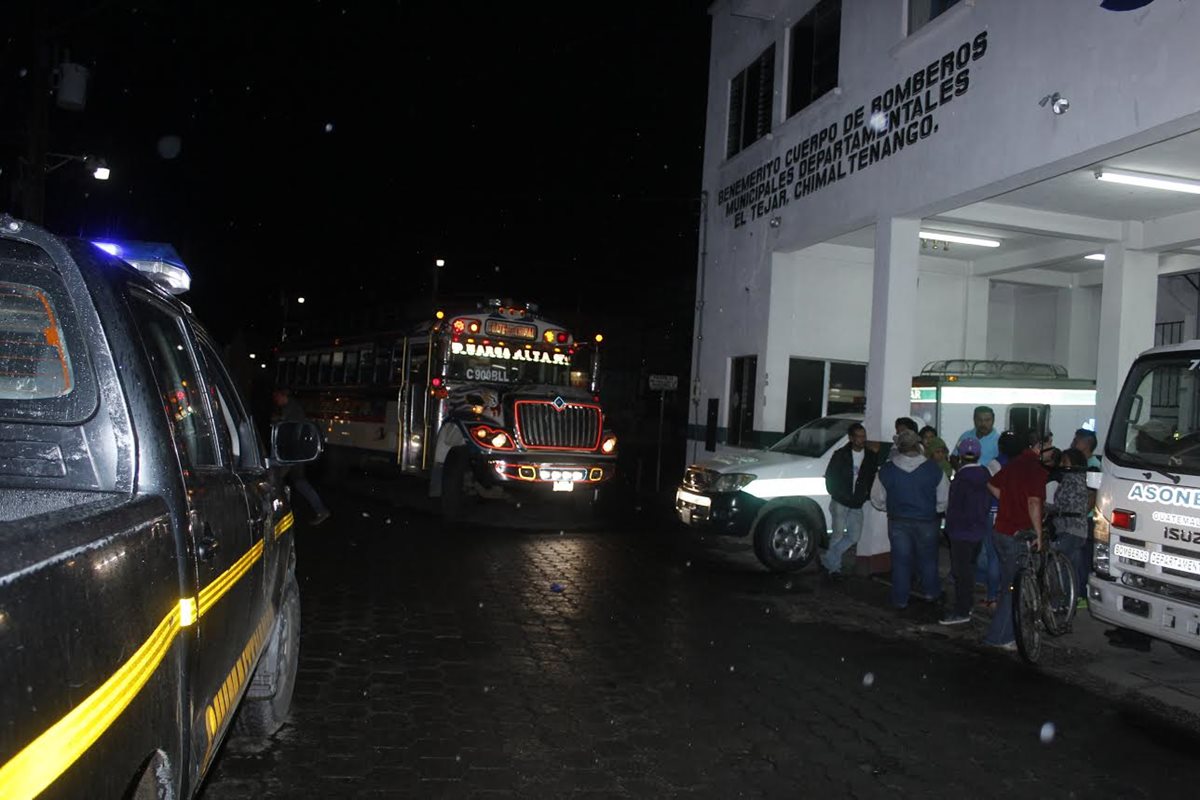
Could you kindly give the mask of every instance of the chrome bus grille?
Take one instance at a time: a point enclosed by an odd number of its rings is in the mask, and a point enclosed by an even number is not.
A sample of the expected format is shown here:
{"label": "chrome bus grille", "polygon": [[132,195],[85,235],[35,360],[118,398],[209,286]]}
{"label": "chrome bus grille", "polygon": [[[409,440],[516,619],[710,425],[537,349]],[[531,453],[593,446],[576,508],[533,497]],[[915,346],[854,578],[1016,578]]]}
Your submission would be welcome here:
{"label": "chrome bus grille", "polygon": [[533,449],[552,449],[556,448],[590,450],[598,448],[601,430],[601,416],[598,407],[563,403],[561,409],[550,401],[517,401],[516,406],[517,426],[520,440],[527,447]]}

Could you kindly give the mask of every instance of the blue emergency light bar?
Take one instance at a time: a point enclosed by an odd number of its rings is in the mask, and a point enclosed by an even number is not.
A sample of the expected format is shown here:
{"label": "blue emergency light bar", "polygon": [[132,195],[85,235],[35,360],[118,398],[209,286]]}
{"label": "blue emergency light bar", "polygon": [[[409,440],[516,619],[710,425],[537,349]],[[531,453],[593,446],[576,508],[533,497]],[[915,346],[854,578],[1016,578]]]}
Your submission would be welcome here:
{"label": "blue emergency light bar", "polygon": [[93,245],[107,253],[123,260],[161,285],[174,295],[182,294],[190,289],[190,274],[176,250],[170,244],[164,243],[133,241],[92,241]]}

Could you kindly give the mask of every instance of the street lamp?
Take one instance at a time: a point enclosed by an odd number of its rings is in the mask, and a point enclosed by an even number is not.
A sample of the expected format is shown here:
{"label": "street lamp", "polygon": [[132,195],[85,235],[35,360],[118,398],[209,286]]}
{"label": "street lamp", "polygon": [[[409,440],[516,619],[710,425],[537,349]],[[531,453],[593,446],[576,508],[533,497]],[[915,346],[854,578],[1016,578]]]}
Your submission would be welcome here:
{"label": "street lamp", "polygon": [[54,163],[48,163],[45,168],[45,173],[50,173],[71,162],[81,162],[96,180],[107,181],[111,176],[111,171],[105,159],[86,155],[61,154],[57,153],[46,153],[49,158],[59,159]]}

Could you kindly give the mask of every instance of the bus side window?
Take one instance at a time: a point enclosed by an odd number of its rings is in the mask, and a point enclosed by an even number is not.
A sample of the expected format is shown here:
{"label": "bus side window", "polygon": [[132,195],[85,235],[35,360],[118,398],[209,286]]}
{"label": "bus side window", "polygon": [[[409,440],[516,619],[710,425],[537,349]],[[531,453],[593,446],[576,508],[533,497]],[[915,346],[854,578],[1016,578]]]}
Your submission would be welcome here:
{"label": "bus side window", "polygon": [[346,351],[345,358],[345,366],[343,382],[349,385],[358,385],[358,363],[359,351],[355,350]]}
{"label": "bus side window", "polygon": [[374,348],[366,348],[361,352],[360,359],[360,372],[359,383],[365,385],[373,382],[374,374]]}

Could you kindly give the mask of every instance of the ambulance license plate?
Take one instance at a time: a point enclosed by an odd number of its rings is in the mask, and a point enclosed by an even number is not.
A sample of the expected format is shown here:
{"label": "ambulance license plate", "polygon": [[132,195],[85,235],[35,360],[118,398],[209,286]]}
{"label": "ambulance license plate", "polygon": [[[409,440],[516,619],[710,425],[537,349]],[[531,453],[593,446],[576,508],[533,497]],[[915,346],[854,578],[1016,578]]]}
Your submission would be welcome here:
{"label": "ambulance license plate", "polygon": [[574,483],[570,481],[555,481],[553,484],[553,492],[570,492],[574,490]]}

